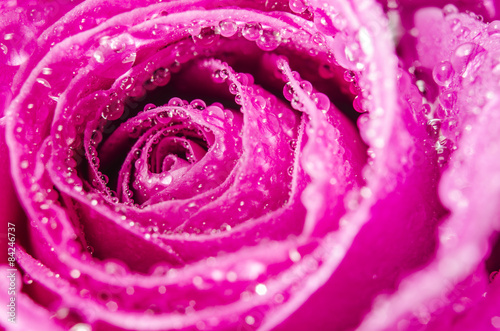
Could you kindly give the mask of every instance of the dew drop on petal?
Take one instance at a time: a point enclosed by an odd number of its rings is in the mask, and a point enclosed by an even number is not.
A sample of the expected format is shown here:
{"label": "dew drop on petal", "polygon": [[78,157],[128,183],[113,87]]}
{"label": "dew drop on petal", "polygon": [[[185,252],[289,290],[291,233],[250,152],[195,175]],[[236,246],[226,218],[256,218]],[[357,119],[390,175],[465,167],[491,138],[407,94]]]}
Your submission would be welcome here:
{"label": "dew drop on petal", "polygon": [[262,284],[258,284],[255,289],[255,291],[258,295],[262,295],[261,296],[266,294],[267,293],[267,289],[266,285]]}
{"label": "dew drop on petal", "polygon": [[234,21],[230,20],[224,20],[219,22],[220,34],[225,37],[230,37],[236,34],[238,30],[238,26],[237,25]]}
{"label": "dew drop on petal", "polygon": [[247,40],[254,41],[258,39],[260,35],[261,31],[262,28],[260,23],[254,22],[248,22],[250,23],[246,23],[242,30],[242,33],[243,37],[247,39]]}
{"label": "dew drop on petal", "polygon": [[491,323],[494,328],[499,329],[500,329],[500,316],[495,316],[491,318]]}
{"label": "dew drop on petal", "polygon": [[160,86],[165,86],[170,80],[171,76],[169,70],[164,68],[159,68],[154,71],[154,72],[151,78],[151,80],[155,85]]}
{"label": "dew drop on petal", "polygon": [[41,78],[37,78],[36,81],[42,85],[50,89],[51,87],[50,83],[45,79]]}
{"label": "dew drop on petal", "polygon": [[171,98],[168,103],[168,106],[178,107],[182,107],[184,104],[183,100],[177,97],[173,97],[175,98]]}
{"label": "dew drop on petal", "polygon": [[218,27],[210,26],[209,27],[205,27],[200,30],[200,33],[195,36],[193,36],[193,40],[196,44],[207,47],[212,45],[217,41],[219,40],[220,32]]}
{"label": "dew drop on petal", "polygon": [[262,96],[258,95],[256,96],[251,98],[251,102],[254,107],[258,110],[264,110],[266,107],[266,101]]}
{"label": "dew drop on petal", "polygon": [[203,100],[199,99],[192,100],[190,104],[192,108],[196,110],[201,111],[206,109],[206,104]]}
{"label": "dew drop on petal", "polygon": [[88,324],[82,323],[78,323],[74,325],[68,330],[71,331],[92,331],[92,327]]}
{"label": "dew drop on petal", "polygon": [[79,270],[75,269],[73,269],[72,271],[71,269],[70,275],[72,278],[77,279],[80,277],[81,273]]}
{"label": "dew drop on petal", "polygon": [[477,45],[473,43],[469,42],[468,43],[464,43],[457,47],[451,57],[450,60],[451,63],[455,72],[459,74],[462,74],[470,60],[471,57]]}
{"label": "dew drop on petal", "polygon": [[330,103],[331,105],[329,98],[324,94],[319,92],[314,94],[313,94],[312,98],[316,104],[319,110],[328,111],[330,107]]}
{"label": "dew drop on petal", "polygon": [[443,7],[443,14],[446,16],[453,14],[455,14],[459,12],[458,8],[454,5],[452,4],[448,4]]}
{"label": "dew drop on petal", "polygon": [[281,37],[279,32],[273,29],[262,29],[261,33],[256,42],[257,46],[261,49],[265,51],[270,51],[274,50],[280,45],[281,41]]}
{"label": "dew drop on petal", "polygon": [[304,12],[308,7],[304,0],[289,0],[289,6],[291,10],[295,13],[300,14]]}
{"label": "dew drop on petal", "polygon": [[293,98],[295,94],[295,93],[292,86],[290,82],[289,82],[284,86],[283,90],[283,94],[286,100],[291,101]]}
{"label": "dew drop on petal", "polygon": [[444,61],[439,63],[433,68],[432,76],[433,75],[434,80],[437,84],[441,86],[445,86],[449,84],[452,78],[453,78],[454,70],[450,62],[448,61]]}
{"label": "dew drop on petal", "polygon": [[255,323],[255,318],[253,316],[249,315],[248,314],[245,318],[245,323],[247,323],[249,325],[254,325]]}
{"label": "dew drop on petal", "polygon": [[490,36],[498,34],[500,34],[500,21],[498,20],[497,20],[490,22],[488,25],[487,31]]}
{"label": "dew drop on petal", "polygon": [[334,23],[334,20],[338,20],[338,24],[339,22],[341,27],[345,25],[341,20],[341,17],[336,17],[339,15],[330,15],[326,13],[323,9],[316,9],[314,13],[314,23],[317,29],[322,33],[332,36],[336,34],[338,30]]}
{"label": "dew drop on petal", "polygon": [[353,106],[356,111],[360,113],[363,113],[367,111],[367,110],[364,106],[363,102],[363,98],[358,95],[354,98],[353,102]]}
{"label": "dew drop on petal", "polygon": [[95,51],[93,55],[95,60],[96,60],[96,62],[100,63],[104,63],[105,58],[104,57],[103,52],[99,50]]}
{"label": "dew drop on petal", "polygon": [[443,91],[443,93],[439,96],[439,100],[444,109],[451,110],[454,106],[457,100],[457,94],[456,92],[452,90],[447,90],[449,91]]}

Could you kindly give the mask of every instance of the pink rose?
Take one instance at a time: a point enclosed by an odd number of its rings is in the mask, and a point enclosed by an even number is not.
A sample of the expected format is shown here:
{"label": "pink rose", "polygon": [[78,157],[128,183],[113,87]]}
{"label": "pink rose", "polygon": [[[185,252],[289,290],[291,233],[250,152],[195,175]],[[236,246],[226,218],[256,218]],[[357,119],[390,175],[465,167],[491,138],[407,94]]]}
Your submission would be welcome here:
{"label": "pink rose", "polygon": [[4,308],[0,323],[6,330],[426,330],[493,330],[500,327],[497,239],[500,186],[500,170],[495,158],[499,151],[497,122],[500,24],[493,2],[465,2],[440,8],[418,1],[376,3],[370,0],[210,1],[113,1],[89,0],[79,3],[61,0],[0,5],[0,40],[2,77],[0,81],[0,104],[5,105],[0,146],[5,182],[0,194],[4,240],[0,301]]}

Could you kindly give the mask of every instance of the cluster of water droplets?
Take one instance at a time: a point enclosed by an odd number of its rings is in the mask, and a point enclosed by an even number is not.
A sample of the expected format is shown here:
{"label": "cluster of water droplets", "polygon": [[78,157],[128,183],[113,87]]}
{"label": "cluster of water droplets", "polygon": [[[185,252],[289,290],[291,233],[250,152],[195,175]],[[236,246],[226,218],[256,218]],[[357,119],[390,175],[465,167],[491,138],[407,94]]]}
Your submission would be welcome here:
{"label": "cluster of water droplets", "polygon": [[271,27],[264,26],[259,22],[245,22],[228,19],[217,22],[214,22],[213,25],[203,21],[199,22],[194,22],[189,26],[188,30],[194,43],[203,47],[210,47],[216,45],[221,36],[225,38],[233,38],[242,37],[247,40],[256,42],[258,47],[265,51],[272,51],[279,47],[282,41],[281,32]]}
{"label": "cluster of water droplets", "polygon": [[[438,155],[438,161],[441,166],[446,165],[452,152],[456,150],[459,137],[468,116],[474,116],[493,94],[494,86],[482,83],[477,78],[481,76],[481,70],[489,66],[494,74],[499,62],[491,58],[494,52],[487,50],[490,45],[484,38],[495,38],[500,35],[500,23],[496,21],[490,22],[484,28],[477,23],[482,21],[482,17],[478,16],[473,13],[466,14],[460,13],[456,6],[449,4],[443,8],[443,15],[453,34],[450,42],[452,47],[449,58],[437,63],[432,70],[432,78],[438,89],[439,95],[434,103],[424,102],[422,110],[428,120],[427,124],[428,132],[435,138],[435,148]],[[421,89],[425,91],[425,87],[422,82]]]}

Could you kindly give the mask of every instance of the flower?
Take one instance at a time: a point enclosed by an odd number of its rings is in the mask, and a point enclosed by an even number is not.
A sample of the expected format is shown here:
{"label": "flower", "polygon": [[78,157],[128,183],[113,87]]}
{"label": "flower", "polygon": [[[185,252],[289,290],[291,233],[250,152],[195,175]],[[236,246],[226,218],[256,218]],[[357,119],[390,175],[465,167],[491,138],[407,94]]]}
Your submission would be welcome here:
{"label": "flower", "polygon": [[423,2],[379,3],[368,0],[212,1],[128,2],[88,0],[78,4],[60,1],[1,7],[1,30],[3,59],[2,102],[5,106],[0,151],[11,167],[2,169],[4,177],[13,177],[1,192],[9,245],[2,272],[0,299],[7,309],[0,322],[6,329],[37,330],[364,330],[487,330],[500,327],[498,312],[497,250],[498,206],[500,169],[494,160],[498,146],[498,40],[500,33],[495,6],[489,2],[426,8]]}

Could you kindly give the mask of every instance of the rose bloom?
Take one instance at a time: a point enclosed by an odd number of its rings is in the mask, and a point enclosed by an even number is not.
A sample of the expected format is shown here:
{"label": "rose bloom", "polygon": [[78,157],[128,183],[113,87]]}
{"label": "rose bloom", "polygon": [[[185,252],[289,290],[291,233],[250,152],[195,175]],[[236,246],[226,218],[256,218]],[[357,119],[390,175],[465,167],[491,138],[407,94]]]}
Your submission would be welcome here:
{"label": "rose bloom", "polygon": [[7,1],[0,3],[0,88],[1,220],[0,325],[6,330],[68,330],[75,331],[134,330],[482,330],[500,330],[500,244],[498,240],[500,204],[500,25],[498,4],[490,0],[457,2],[394,0],[211,0],[148,1],[89,0]]}

